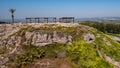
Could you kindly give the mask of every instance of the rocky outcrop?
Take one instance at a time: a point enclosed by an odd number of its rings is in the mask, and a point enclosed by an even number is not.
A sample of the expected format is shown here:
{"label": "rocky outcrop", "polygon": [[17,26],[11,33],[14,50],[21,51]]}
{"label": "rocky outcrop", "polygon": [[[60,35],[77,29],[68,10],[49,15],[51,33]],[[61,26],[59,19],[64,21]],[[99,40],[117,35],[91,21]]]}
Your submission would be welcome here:
{"label": "rocky outcrop", "polygon": [[116,61],[110,57],[105,54],[104,57],[106,60],[107,61],[112,64],[116,66],[118,68],[120,68],[120,62]]}
{"label": "rocky outcrop", "polygon": [[68,44],[72,44],[72,36],[68,35],[67,35],[64,33],[55,31],[51,32],[37,31],[39,32],[25,32],[25,35],[19,36],[15,35],[10,37],[10,38],[2,40],[1,42],[0,40],[0,45],[2,49],[2,45],[5,45],[7,49],[11,49],[11,47],[15,46],[13,47],[17,46],[22,45],[27,45],[31,44],[37,46],[43,46],[48,45],[54,43]]}
{"label": "rocky outcrop", "polygon": [[114,40],[120,42],[120,37],[115,36],[111,36]]}
{"label": "rocky outcrop", "polygon": [[[1,50],[6,51],[2,53],[4,54],[0,54],[0,65],[4,67],[4,64],[8,62],[10,59],[9,60],[8,56],[14,54],[19,54],[20,52],[21,46],[28,45],[40,46],[44,46],[54,43],[68,44],[72,44],[72,36],[70,35],[68,35],[64,33],[55,31],[51,32],[42,31],[32,32],[28,32],[22,31],[19,35],[15,34],[15,35],[9,37],[9,38],[1,40],[0,43],[0,50],[3,51]],[[59,58],[60,57],[64,57],[66,53],[65,51],[60,51],[62,52],[58,53]]]}
{"label": "rocky outcrop", "polygon": [[[54,31],[54,32],[47,33],[43,32],[35,32],[37,33],[30,32],[26,32],[25,37],[26,35],[27,43],[33,44],[31,45],[39,46],[43,46],[54,43],[58,43],[67,44],[71,44],[72,40],[71,41],[72,37],[72,36],[64,34],[65,33],[62,33]],[[30,43],[30,42],[31,42],[32,43]]]}
{"label": "rocky outcrop", "polygon": [[94,34],[90,33],[87,33],[83,35],[84,39],[84,41],[87,41],[85,42],[90,43],[94,41],[95,39],[95,38]]}
{"label": "rocky outcrop", "polygon": [[21,28],[23,28],[29,26],[37,28],[41,26],[53,27],[60,26],[70,27],[73,26],[71,27],[81,26],[77,23],[14,23],[10,24],[0,24],[0,39],[3,38],[7,38],[7,36],[12,34],[16,32]]}
{"label": "rocky outcrop", "polygon": [[[66,63],[66,61],[62,63],[59,63],[60,60],[61,59],[69,57],[69,55],[68,57],[68,51],[63,48],[64,49],[56,48],[54,49],[54,46],[51,45],[51,47],[47,46],[50,44],[60,43],[60,45],[63,47],[68,47],[65,45],[61,45],[62,44],[69,44],[70,47],[66,48],[66,49],[70,50],[69,52],[71,52],[75,49],[75,52],[74,51],[73,56],[76,51],[77,55],[78,54],[77,49],[81,52],[82,50],[79,49],[79,46],[83,46],[85,45],[85,48],[80,47],[82,48],[80,49],[90,49],[86,47],[90,44],[91,46],[92,44],[92,49],[98,53],[99,57],[105,59],[110,63],[118,67],[120,66],[120,62],[118,62],[113,59],[112,59],[108,56],[103,56],[103,53],[101,49],[100,50],[101,43],[100,46],[98,42],[96,42],[96,38],[100,38],[102,37],[104,39],[100,39],[100,42],[105,43],[107,45],[111,45],[111,41],[106,37],[102,36],[102,34],[91,32],[90,31],[91,28],[87,27],[82,27],[77,25],[79,24],[64,24],[66,23],[60,24],[62,23],[56,24],[41,24],[29,23],[25,25],[20,24],[22,25],[19,26],[14,24],[12,28],[16,28],[12,31],[5,32],[8,33],[10,32],[11,35],[7,36],[6,34],[6,38],[1,38],[0,41],[0,67],[7,68],[9,68],[6,64],[12,63],[9,65],[13,65],[17,62],[12,62],[15,56],[23,55],[23,60],[26,55],[32,54],[25,51],[27,51],[32,52],[36,54],[38,52],[35,51],[35,53],[32,49],[28,49],[26,48],[30,45],[37,47],[36,46],[40,47],[41,49],[38,49],[44,52],[39,53],[42,55],[37,54],[38,55],[31,55],[30,56],[37,58],[45,57],[45,59],[48,58],[44,55],[49,54],[53,54],[55,53],[54,59],[58,59],[58,61],[50,58],[49,57],[48,62],[41,62],[41,59],[39,62],[39,60],[35,61],[35,66],[37,65],[37,61],[41,64],[38,67],[44,68],[40,66],[46,66],[45,68],[50,65],[51,66],[52,64],[52,67],[50,68],[56,67],[54,68],[72,68],[66,65],[70,63]],[[79,39],[85,42],[83,42],[82,43],[84,44],[78,44],[76,43],[81,43],[81,41],[76,42]],[[48,52],[41,50],[42,49],[45,47],[42,46],[46,46],[45,49],[47,51],[46,49],[48,49]],[[41,26],[45,26],[45,28],[43,27],[39,27]],[[56,26],[61,26],[57,28],[56,27]],[[37,50],[37,49],[38,48],[33,49],[34,50]],[[49,53],[49,51],[53,52],[51,53]],[[77,59],[78,61],[78,56],[75,60]],[[13,30],[11,29],[6,29],[9,30]],[[65,28],[62,26],[66,26]],[[72,27],[72,28],[70,27],[71,25]],[[72,43],[74,44],[72,45],[71,45]],[[97,49],[94,49],[95,47]],[[51,50],[55,50],[53,51],[51,51]],[[78,66],[81,67],[81,66],[82,65]],[[74,27],[75,25],[75,29]],[[55,30],[54,28],[55,26]],[[2,29],[1,31],[3,31]],[[73,46],[75,45],[75,47]],[[78,46],[76,46],[77,44]],[[32,51],[28,51],[30,50]],[[29,59],[31,60],[31,58]],[[31,65],[30,67],[32,67]],[[27,26],[28,25],[30,26]],[[66,28],[67,27],[69,28]],[[93,47],[94,45],[94,48]],[[21,61],[21,58],[20,59]],[[57,64],[57,67],[56,66]],[[74,43],[75,42],[75,44]]]}

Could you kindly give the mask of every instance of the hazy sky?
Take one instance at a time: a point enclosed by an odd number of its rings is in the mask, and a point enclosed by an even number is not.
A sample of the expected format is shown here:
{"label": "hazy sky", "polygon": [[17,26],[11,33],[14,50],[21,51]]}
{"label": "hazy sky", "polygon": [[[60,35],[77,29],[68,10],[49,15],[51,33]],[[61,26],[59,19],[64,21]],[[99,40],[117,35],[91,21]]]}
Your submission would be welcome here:
{"label": "hazy sky", "polygon": [[10,14],[9,9],[12,8],[16,9],[15,16],[15,18],[19,18],[32,17],[42,17],[46,16],[51,17],[55,16],[54,17],[68,16],[81,17],[79,18],[86,17],[101,17],[116,16],[120,16],[120,0],[0,0],[0,19],[9,19],[11,18]]}

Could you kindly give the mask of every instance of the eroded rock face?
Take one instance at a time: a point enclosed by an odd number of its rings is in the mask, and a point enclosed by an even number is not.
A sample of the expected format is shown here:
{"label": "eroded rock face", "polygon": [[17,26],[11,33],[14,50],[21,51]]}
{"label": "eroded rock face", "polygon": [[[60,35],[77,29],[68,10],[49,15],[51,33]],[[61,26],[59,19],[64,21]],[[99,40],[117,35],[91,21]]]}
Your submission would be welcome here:
{"label": "eroded rock face", "polygon": [[53,44],[52,43],[51,35],[47,34],[43,34],[39,32],[32,34],[34,35],[32,41],[32,45],[39,46],[44,46],[49,44]]}
{"label": "eroded rock face", "polygon": [[43,46],[48,45],[54,43],[68,44],[72,44],[72,36],[68,35],[65,34],[65,33],[53,31],[54,32],[43,32],[40,31],[36,32],[25,32],[23,35],[19,36],[21,35],[16,35],[9,37],[11,38],[5,39],[0,41],[0,50],[5,49],[6,47],[6,51],[7,49],[10,54],[11,52],[14,53],[17,47],[24,45],[30,45],[39,46]]}
{"label": "eroded rock face", "polygon": [[[48,33],[42,32],[44,33],[40,32],[32,33],[33,32],[29,33],[26,33],[26,39],[30,41],[27,41],[28,42],[26,43],[31,42],[32,45],[39,46],[43,46],[54,43],[58,43],[67,44],[71,44],[72,40],[72,36],[64,34],[65,33],[60,33],[55,31],[53,32]],[[29,34],[29,38],[28,36]],[[27,36],[27,34],[28,34],[28,35]],[[32,40],[30,40],[30,39],[31,39]]]}
{"label": "eroded rock face", "polygon": [[84,41],[87,41],[85,42],[90,43],[94,41],[95,40],[95,36],[91,33],[87,33],[83,35],[84,39]]}
{"label": "eroded rock face", "polygon": [[53,31],[54,32],[43,32],[40,31],[36,32],[25,32],[25,34],[21,36],[19,36],[15,35],[10,37],[10,38],[2,40],[1,42],[0,40],[0,46],[2,49],[2,45],[5,45],[7,49],[9,49],[14,46],[25,45],[30,45],[31,44],[37,46],[43,46],[48,45],[54,43],[70,44],[72,44],[72,36],[68,35],[65,34],[65,33]]}
{"label": "eroded rock face", "polygon": [[[53,31],[54,32],[37,31],[39,32],[21,32],[18,36],[17,34],[10,37],[6,39],[1,40],[0,43],[0,50],[7,51],[7,53],[6,51],[4,55],[4,51],[0,56],[0,66],[3,66],[4,68],[4,64],[8,62],[10,59],[9,60],[8,56],[14,54],[19,54],[21,48],[19,47],[26,45],[42,46],[48,45],[54,43],[69,44],[73,43],[72,42],[72,36],[68,35],[65,34],[65,33]],[[58,56],[63,57],[64,57],[66,52],[62,51],[64,52],[59,53]]]}

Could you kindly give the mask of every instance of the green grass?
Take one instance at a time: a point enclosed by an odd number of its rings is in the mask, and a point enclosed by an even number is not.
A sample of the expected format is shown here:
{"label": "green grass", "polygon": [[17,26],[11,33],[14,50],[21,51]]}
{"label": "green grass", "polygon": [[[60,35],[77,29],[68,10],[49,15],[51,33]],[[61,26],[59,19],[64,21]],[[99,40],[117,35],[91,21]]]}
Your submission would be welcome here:
{"label": "green grass", "polygon": [[108,33],[108,35],[117,36],[115,37],[120,37],[120,34],[118,34]]}
{"label": "green grass", "polygon": [[[95,41],[98,46],[99,46],[100,50],[100,51],[103,55],[106,54],[117,61],[120,61],[120,53],[119,55],[120,51],[120,44],[112,39],[111,37],[107,35],[104,35],[99,38],[96,38],[96,41]],[[104,44],[106,43],[103,41],[104,36],[105,37],[108,38],[106,39],[110,41],[111,45]]]}
{"label": "green grass", "polygon": [[90,44],[85,43],[83,40],[80,40],[76,42],[72,45],[67,46],[67,48],[68,54],[73,64],[76,68],[80,65],[79,64],[84,68],[104,68],[109,67],[107,68],[112,68],[115,66],[113,66],[107,62],[106,63],[105,59],[102,58],[98,55],[95,44],[92,43]]}
{"label": "green grass", "polygon": [[80,66],[82,66],[84,68],[98,68],[98,67],[102,68],[109,67],[107,68],[111,68],[115,67],[113,66],[107,62],[106,63],[105,59],[101,58],[98,54],[96,50],[96,48],[95,44],[92,43],[90,44],[85,43],[83,40],[79,40],[75,42],[74,41],[73,45],[69,45],[57,44],[53,44],[43,47],[38,47],[30,45],[28,45],[24,46],[24,48],[25,52],[23,54],[19,55],[18,55],[14,58],[13,58],[15,63],[17,63],[16,67],[17,66],[26,65],[30,63],[36,61],[34,60],[39,60],[45,58],[57,58],[57,54],[60,50],[64,50],[63,49],[67,51],[67,58],[68,56],[73,66],[73,68]]}
{"label": "green grass", "polygon": [[[72,36],[73,37],[72,40],[73,40],[72,45],[67,45],[55,43],[48,45],[47,45],[43,47],[39,47],[31,45],[25,45],[22,47],[23,51],[23,54],[17,55],[11,60],[16,63],[17,63],[16,67],[17,66],[25,65],[44,58],[55,58],[59,57],[56,55],[62,50],[68,51],[67,52],[67,54],[66,54],[70,61],[73,67],[74,68],[80,68],[78,67],[87,68],[114,68],[116,67],[107,62],[105,62],[107,61],[103,58],[102,59],[98,53],[98,49],[103,57],[104,55],[105,54],[106,54],[117,61],[120,61],[120,43],[117,42],[113,40],[110,36],[103,33],[97,30],[98,29],[91,28],[91,30],[88,30],[83,27],[84,28],[78,27],[64,27],[60,26],[51,28],[52,27],[44,27],[34,28],[30,26],[28,26],[28,27],[20,29],[17,33],[18,35],[23,36],[26,31],[32,32],[36,32],[41,30],[46,32],[49,33],[54,31],[61,32],[65,34],[68,34]],[[95,41],[91,43],[86,43],[83,39],[83,37],[82,37],[84,33],[88,33],[86,32],[90,32],[94,34],[96,38],[95,37]],[[111,44],[111,46],[106,44],[105,43],[103,39],[103,38],[107,38],[107,40],[109,40]],[[98,38],[96,37],[99,33],[100,35],[100,37]],[[22,32],[24,33],[21,33]]]}
{"label": "green grass", "polygon": [[51,45],[43,47],[39,47],[31,45],[25,45],[21,48],[23,48],[23,51],[24,53],[17,55],[16,56],[12,58],[12,61],[16,63],[15,67],[16,66],[21,66],[29,64],[35,61],[35,60],[39,60],[45,58],[57,58],[57,54],[61,49],[65,49],[64,46],[65,45],[59,44],[51,44]]}

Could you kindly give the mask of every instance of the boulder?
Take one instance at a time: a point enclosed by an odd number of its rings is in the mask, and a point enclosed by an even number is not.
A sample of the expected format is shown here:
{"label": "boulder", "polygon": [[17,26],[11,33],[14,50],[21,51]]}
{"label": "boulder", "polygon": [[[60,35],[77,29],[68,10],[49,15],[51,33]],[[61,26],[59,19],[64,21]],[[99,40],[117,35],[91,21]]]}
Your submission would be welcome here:
{"label": "boulder", "polygon": [[58,51],[57,56],[57,58],[62,58],[66,57],[66,50],[65,50],[61,49],[63,50]]}
{"label": "boulder", "polygon": [[83,35],[84,39],[84,41],[87,41],[85,42],[90,43],[94,41],[95,39],[95,38],[94,34],[90,33],[87,33]]}

